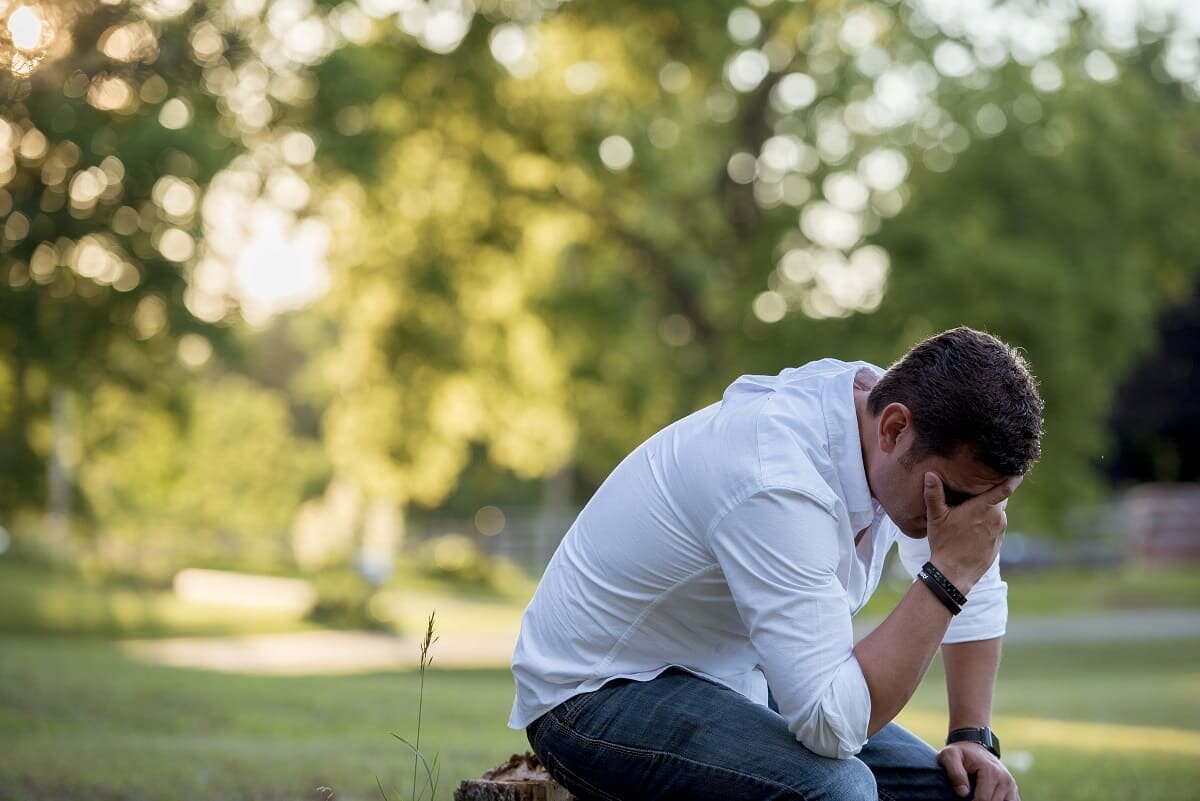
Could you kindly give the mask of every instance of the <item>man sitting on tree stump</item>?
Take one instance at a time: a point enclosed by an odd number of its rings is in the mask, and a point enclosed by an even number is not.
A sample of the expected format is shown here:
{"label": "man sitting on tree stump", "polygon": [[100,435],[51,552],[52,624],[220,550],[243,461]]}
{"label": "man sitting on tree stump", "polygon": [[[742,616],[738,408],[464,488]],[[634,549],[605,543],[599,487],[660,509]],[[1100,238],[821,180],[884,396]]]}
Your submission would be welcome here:
{"label": "man sitting on tree stump", "polygon": [[[509,726],[526,729],[532,748],[554,778],[579,799],[870,801],[877,799],[1020,801],[1014,779],[999,760],[999,743],[989,726],[992,696],[1007,616],[1006,586],[997,569],[1007,500],[1040,454],[1042,403],[1027,365],[1015,350],[987,333],[959,327],[920,342],[886,372],[868,363],[823,359],[772,376],[742,375],[718,401],[670,425],[645,441],[619,464],[585,507],[559,545],[524,616],[512,665],[517,691]],[[892,721],[912,695],[941,645],[949,700],[948,743],[939,753]],[[872,633],[855,645],[850,620],[878,587],[886,554],[894,542],[914,582],[899,604]]]}

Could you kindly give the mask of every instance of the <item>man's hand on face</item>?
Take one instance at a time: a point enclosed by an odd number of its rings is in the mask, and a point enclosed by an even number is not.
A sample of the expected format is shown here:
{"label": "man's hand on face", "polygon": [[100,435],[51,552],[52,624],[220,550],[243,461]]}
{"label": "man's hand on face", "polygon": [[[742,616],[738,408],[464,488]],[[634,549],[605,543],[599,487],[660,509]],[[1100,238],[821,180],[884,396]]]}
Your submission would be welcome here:
{"label": "man's hand on face", "polygon": [[978,580],[994,561],[1002,542],[1007,521],[1004,509],[1008,498],[1021,483],[1023,476],[1011,477],[997,484],[986,491],[952,508],[947,505],[943,485],[937,473],[927,472],[925,476],[925,497],[928,540],[934,565],[964,592]]}
{"label": "man's hand on face", "polygon": [[973,801],[1020,801],[1020,795],[1015,781],[1011,774],[998,758],[978,743],[960,742],[946,746],[939,752],[938,761],[946,771],[951,785],[959,796],[966,797],[970,792],[970,777],[974,778],[974,792]]}

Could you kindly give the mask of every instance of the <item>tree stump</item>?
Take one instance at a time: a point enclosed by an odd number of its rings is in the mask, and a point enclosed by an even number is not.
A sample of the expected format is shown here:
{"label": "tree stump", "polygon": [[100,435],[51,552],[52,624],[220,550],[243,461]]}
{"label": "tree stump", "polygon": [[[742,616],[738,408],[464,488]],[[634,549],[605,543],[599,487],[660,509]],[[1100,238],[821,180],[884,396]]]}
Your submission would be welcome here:
{"label": "tree stump", "polygon": [[512,755],[506,763],[486,771],[480,779],[462,781],[454,794],[454,801],[574,801],[574,797],[551,778],[535,755],[527,752],[521,755]]}

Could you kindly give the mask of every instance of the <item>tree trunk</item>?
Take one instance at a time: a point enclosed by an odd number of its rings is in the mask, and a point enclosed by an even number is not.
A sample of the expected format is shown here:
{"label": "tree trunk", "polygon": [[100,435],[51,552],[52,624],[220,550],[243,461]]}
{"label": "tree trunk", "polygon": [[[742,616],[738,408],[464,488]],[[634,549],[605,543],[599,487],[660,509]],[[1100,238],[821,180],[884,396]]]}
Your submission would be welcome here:
{"label": "tree trunk", "polygon": [[570,524],[572,516],[571,495],[574,477],[573,463],[568,463],[553,474],[543,478],[541,503],[533,525],[533,536],[527,566],[533,574],[538,575],[542,573]]}
{"label": "tree trunk", "polygon": [[29,442],[28,433],[29,414],[27,396],[27,383],[28,361],[19,343],[13,353],[13,403],[10,418],[0,423],[0,474],[5,478],[0,483],[0,513],[13,513],[18,509],[29,504],[31,498],[41,497],[42,484],[35,478],[40,465]]}
{"label": "tree trunk", "polygon": [[549,776],[535,755],[527,752],[521,755],[513,754],[506,763],[485,772],[481,779],[463,781],[455,792],[453,801],[574,801],[574,797]]}
{"label": "tree trunk", "polygon": [[480,779],[463,781],[455,792],[453,801],[573,801],[574,797],[552,780],[519,782],[499,782]]}
{"label": "tree trunk", "polygon": [[69,546],[69,528],[71,505],[73,454],[74,447],[69,392],[65,387],[58,385],[51,390],[52,444],[47,464],[47,502],[45,526],[45,543],[51,558],[62,558]]}
{"label": "tree trunk", "polygon": [[393,572],[396,555],[403,542],[405,534],[405,509],[399,502],[383,497],[374,497],[365,509],[360,556],[361,569],[368,580],[377,585],[387,580]]}

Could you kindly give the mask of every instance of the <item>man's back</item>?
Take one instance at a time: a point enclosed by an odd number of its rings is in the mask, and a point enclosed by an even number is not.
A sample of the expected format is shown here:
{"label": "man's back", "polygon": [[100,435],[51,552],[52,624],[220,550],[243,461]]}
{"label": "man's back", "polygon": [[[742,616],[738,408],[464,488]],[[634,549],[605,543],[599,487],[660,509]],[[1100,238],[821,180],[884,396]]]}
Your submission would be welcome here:
{"label": "man's back", "polygon": [[[576,520],[552,560],[527,611],[512,666],[519,687],[510,725],[520,728],[570,696],[596,689],[614,678],[651,679],[670,666],[681,666],[764,703],[766,688],[757,653],[708,535],[733,507],[767,488],[786,488],[806,494],[816,508],[841,521],[834,546],[843,590],[857,578],[856,601],[877,581],[883,558],[868,545],[863,562],[854,558],[853,533],[875,519],[857,451],[857,427],[846,433],[854,418],[852,387],[854,373],[871,366],[825,359],[772,376],[744,376],[729,387],[722,400],[664,428],[638,447],[614,470]],[[849,515],[842,497],[843,484],[857,482],[854,515]],[[833,463],[840,454],[857,461],[858,475]],[[831,453],[831,430],[840,447],[854,446],[850,454]],[[847,627],[851,609],[843,602],[840,611]],[[789,534],[803,539],[804,529]]]}

